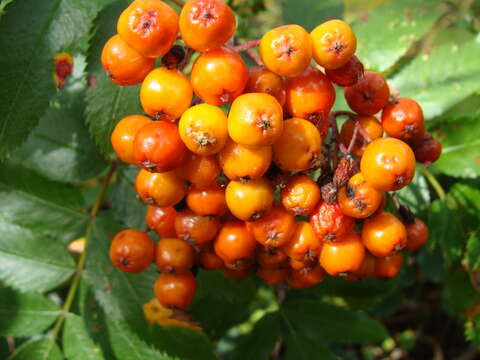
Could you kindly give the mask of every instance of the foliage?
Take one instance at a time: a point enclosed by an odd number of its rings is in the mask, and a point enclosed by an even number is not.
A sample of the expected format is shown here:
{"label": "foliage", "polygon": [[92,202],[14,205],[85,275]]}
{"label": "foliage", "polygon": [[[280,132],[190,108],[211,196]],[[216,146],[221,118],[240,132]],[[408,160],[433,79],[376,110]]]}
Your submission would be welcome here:
{"label": "foliage", "polygon": [[[0,3],[0,234],[0,335],[14,341],[14,351],[2,338],[0,356],[10,360],[190,359],[214,359],[220,354],[224,359],[266,359],[271,355],[288,359],[356,359],[361,354],[387,358],[394,348],[413,358],[426,358],[434,352],[424,343],[433,342],[435,349],[441,348],[446,359],[460,357],[468,343],[480,345],[479,316],[480,292],[480,112],[478,106],[480,94],[480,6],[472,1],[367,0],[359,7],[356,1],[266,0],[228,1],[237,13],[241,41],[260,37],[262,32],[281,23],[297,23],[310,30],[325,19],[345,16],[358,36],[358,55],[368,70],[381,71],[402,95],[415,98],[424,109],[428,129],[442,142],[444,154],[434,166],[418,169],[413,185],[399,193],[400,201],[410,206],[430,227],[430,241],[424,249],[404,260],[408,265],[397,279],[385,281],[341,282],[331,278],[306,291],[268,287],[251,278],[233,282],[216,272],[198,272],[199,289],[190,313],[203,330],[148,324],[141,306],[153,297],[152,284],[157,274],[153,267],[143,274],[131,276],[112,267],[108,256],[109,242],[114,233],[123,228],[145,229],[145,205],[137,200],[132,187],[136,169],[116,162],[109,142],[115,124],[124,116],[141,112],[137,86],[121,88],[111,83],[101,67],[100,55],[103,44],[115,31],[115,20],[130,0],[5,0]],[[74,72],[62,90],[55,89],[53,56],[64,51],[74,55]],[[87,242],[87,250],[81,255],[70,254],[66,246],[76,239]],[[337,111],[345,106],[338,95]],[[450,328],[442,332],[445,320]]]}

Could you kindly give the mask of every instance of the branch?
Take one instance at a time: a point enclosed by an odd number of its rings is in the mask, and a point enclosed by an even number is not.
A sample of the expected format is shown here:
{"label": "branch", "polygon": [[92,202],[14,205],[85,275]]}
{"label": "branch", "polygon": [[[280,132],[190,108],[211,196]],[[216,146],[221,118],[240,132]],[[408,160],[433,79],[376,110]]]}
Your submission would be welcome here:
{"label": "branch", "polygon": [[185,2],[182,0],[168,0],[181,8],[185,5]]}
{"label": "branch", "polygon": [[445,191],[441,185],[435,177],[426,166],[420,163],[418,165],[421,173],[425,176],[432,186],[441,200],[445,200],[446,196],[446,195]]}
{"label": "branch", "polygon": [[231,49],[237,52],[243,52],[248,50],[259,45],[260,44],[260,40],[251,40],[253,41],[246,42],[246,43],[231,47],[233,48]]}

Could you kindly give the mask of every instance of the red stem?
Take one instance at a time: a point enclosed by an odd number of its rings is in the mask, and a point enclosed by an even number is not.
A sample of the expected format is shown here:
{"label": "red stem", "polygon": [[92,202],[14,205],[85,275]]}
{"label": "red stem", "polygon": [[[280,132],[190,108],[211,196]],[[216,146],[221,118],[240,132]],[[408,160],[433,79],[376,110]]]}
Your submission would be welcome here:
{"label": "red stem", "polygon": [[254,40],[232,47],[233,50],[237,52],[242,52],[246,51],[251,48],[254,47],[258,46],[260,44],[260,40]]}
{"label": "red stem", "polygon": [[357,121],[355,124],[354,130],[349,144],[347,150],[346,154],[351,154],[351,153],[356,142],[359,131],[360,123]]}
{"label": "red stem", "polygon": [[178,69],[179,71],[183,71],[190,61],[192,54],[193,56],[194,50],[190,48],[187,48],[187,50],[183,59],[180,63],[179,62]]}

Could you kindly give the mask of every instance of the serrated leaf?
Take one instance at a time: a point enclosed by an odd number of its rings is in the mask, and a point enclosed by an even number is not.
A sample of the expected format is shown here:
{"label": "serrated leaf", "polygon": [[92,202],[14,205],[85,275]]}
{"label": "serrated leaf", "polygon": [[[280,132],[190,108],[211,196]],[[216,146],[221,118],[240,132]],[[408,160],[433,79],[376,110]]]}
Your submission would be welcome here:
{"label": "serrated leaf", "polygon": [[21,293],[9,288],[0,288],[0,335],[4,336],[23,337],[31,336],[41,332],[48,328],[53,323],[60,313],[60,308],[54,302],[39,294]]}
{"label": "serrated leaf", "polygon": [[341,1],[333,0],[314,1],[306,0],[285,0],[283,7],[283,19],[285,24],[298,24],[304,27],[308,32],[324,21],[335,18],[341,17],[343,10],[343,5]]}
{"label": "serrated leaf", "polygon": [[108,320],[107,324],[109,331],[110,342],[117,359],[142,360],[148,360],[152,359],[159,360],[170,360],[172,358],[159,352],[142,341],[135,333],[130,330],[126,324],[118,321]]}
{"label": "serrated leaf", "polygon": [[430,231],[429,237],[432,245],[437,245],[441,247],[446,264],[450,264],[454,261],[459,259],[462,253],[465,241],[463,232],[460,225],[459,214],[455,211],[450,209],[444,201],[440,200],[435,200],[432,204],[430,208],[428,220],[428,227]]}
{"label": "serrated leaf", "polygon": [[418,0],[404,0],[400,1],[390,1],[373,9],[351,26],[357,37],[357,55],[364,64],[366,69],[382,72],[386,70],[402,57],[411,44],[420,39],[425,35],[442,13],[440,3],[436,0],[416,1]]}
{"label": "serrated leaf", "polygon": [[106,168],[106,163],[100,154],[87,129],[83,115],[84,103],[84,93],[82,89],[65,94],[66,88],[61,96],[57,97],[58,101],[48,109],[44,116],[40,120],[39,125],[35,128],[22,146],[13,153],[9,160],[35,171],[45,177],[55,181],[73,183],[80,183],[97,175]]}
{"label": "serrated leaf", "polygon": [[441,114],[454,105],[471,95],[480,88],[480,69],[476,56],[480,51],[480,43],[477,39],[459,46],[455,44],[446,44],[433,49],[432,54],[418,56],[400,71],[390,82],[394,86],[398,89],[401,95],[405,97],[412,97],[422,106],[426,120]]}
{"label": "serrated leaf", "polygon": [[2,164],[2,170],[0,174],[0,218],[3,222],[18,226],[35,232],[35,237],[47,236],[54,237],[64,243],[71,241],[80,235],[84,228],[87,218],[87,212],[82,209],[84,205],[80,191],[68,185],[46,180],[33,172],[15,165],[7,164]]}
{"label": "serrated leaf", "polygon": [[2,235],[0,238],[0,279],[12,287],[25,291],[31,291],[44,292],[52,289],[65,281],[74,273],[75,267],[74,261],[68,252],[65,246],[51,237],[39,236],[33,231],[5,222],[0,217],[0,231]]}
{"label": "serrated leaf", "polygon": [[105,154],[112,155],[112,150],[110,142],[110,136],[115,126],[124,116],[143,113],[139,103],[139,85],[133,86],[123,87],[113,84],[108,78],[100,62],[100,57],[103,46],[108,39],[116,33],[116,29],[115,25],[119,15],[131,2],[127,0],[117,0],[102,11],[96,20],[97,31],[92,41],[92,47],[88,59],[88,72],[95,79],[94,84],[87,92],[87,105],[86,110],[87,120],[90,130],[98,145]]}
{"label": "serrated leaf", "polygon": [[119,168],[117,182],[112,187],[112,206],[118,220],[130,228],[142,230],[146,228],[145,218],[146,212],[146,204],[137,198],[137,194],[134,187],[135,178],[140,168],[134,166],[125,164]]}
{"label": "serrated leaf", "polygon": [[388,335],[387,330],[378,322],[370,318],[364,313],[354,311],[339,307],[319,301],[305,300],[291,300],[287,299],[282,305],[282,312],[284,316],[290,324],[292,331],[302,332],[311,339],[314,340],[320,337],[324,342],[343,343],[369,343],[383,341]]}
{"label": "serrated leaf", "polygon": [[91,21],[97,12],[97,3],[93,0],[54,0],[48,1],[25,0],[12,2],[8,7],[8,11],[2,16],[0,24],[0,46],[2,53],[0,60],[0,84],[0,97],[2,101],[0,105],[0,159],[21,143],[28,135],[30,130],[35,126],[47,108],[51,97],[55,92],[53,77],[54,67],[53,58],[56,53],[74,48],[78,41],[88,35],[90,29]]}
{"label": "serrated leaf", "polygon": [[466,259],[467,265],[470,271],[478,271],[480,266],[480,228],[470,236],[467,241],[467,245],[465,257]]}
{"label": "serrated leaf", "polygon": [[96,218],[89,244],[89,250],[87,253],[87,261],[85,274],[84,278],[91,287],[97,299],[106,313],[112,320],[125,321],[136,331],[140,331],[146,328],[147,324],[143,312],[142,306],[153,297],[153,286],[157,273],[153,267],[140,274],[130,274],[122,272],[113,266],[110,260],[109,253],[109,249],[111,240],[116,233],[121,230],[120,224],[116,223],[111,214],[104,214]]}
{"label": "serrated leaf", "polygon": [[478,149],[480,148],[480,117],[464,117],[447,123],[443,123],[434,129],[434,137],[442,143],[442,153],[439,159],[434,164],[437,169],[450,176],[466,178],[473,178],[480,175],[480,153]]}
{"label": "serrated leaf", "polygon": [[62,343],[65,356],[67,360],[100,360],[104,359],[101,349],[93,342],[89,335],[83,318],[74,314],[68,314],[65,321],[63,333],[63,339]]}
{"label": "serrated leaf", "polygon": [[274,348],[281,335],[281,320],[279,312],[273,312],[266,314],[256,322],[251,332],[243,337],[236,346],[233,359],[237,360],[250,359],[268,359],[270,354]]}
{"label": "serrated leaf", "polygon": [[397,192],[397,193],[402,204],[408,205],[415,214],[418,214],[426,209],[430,202],[430,194],[428,185],[426,180],[424,176],[417,170],[414,177],[413,181],[406,187]]}
{"label": "serrated leaf", "polygon": [[7,360],[63,360],[63,356],[61,351],[55,343],[51,344],[50,338],[43,338],[41,339],[24,343],[19,347],[16,350]]}

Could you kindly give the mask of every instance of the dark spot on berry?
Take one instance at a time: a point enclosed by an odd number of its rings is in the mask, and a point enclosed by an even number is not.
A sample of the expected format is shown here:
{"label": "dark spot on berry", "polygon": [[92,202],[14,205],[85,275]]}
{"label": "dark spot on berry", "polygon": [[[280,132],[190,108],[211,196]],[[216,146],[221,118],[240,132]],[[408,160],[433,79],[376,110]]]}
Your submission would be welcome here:
{"label": "dark spot on berry", "polygon": [[355,197],[355,187],[350,185],[351,184],[347,184],[346,187],[346,192],[347,198],[352,199]]}
{"label": "dark spot on berry", "polygon": [[366,204],[362,201],[357,199],[355,200],[354,201],[354,205],[357,209],[361,211],[365,209],[366,208]]}
{"label": "dark spot on berry", "polygon": [[131,261],[127,258],[122,257],[122,258],[119,259],[119,262],[121,265],[126,267],[129,266],[130,262]]}

